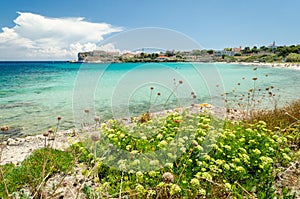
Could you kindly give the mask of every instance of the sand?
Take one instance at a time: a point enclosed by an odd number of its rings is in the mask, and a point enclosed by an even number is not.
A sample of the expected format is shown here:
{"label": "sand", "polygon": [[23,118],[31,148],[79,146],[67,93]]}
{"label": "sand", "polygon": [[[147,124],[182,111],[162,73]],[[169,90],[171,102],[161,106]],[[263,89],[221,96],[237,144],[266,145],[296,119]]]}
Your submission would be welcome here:
{"label": "sand", "polygon": [[294,63],[257,63],[251,62],[253,63],[245,62],[235,62],[230,64],[237,64],[249,66],[262,66],[269,67],[282,68],[286,68],[300,70],[300,64]]}

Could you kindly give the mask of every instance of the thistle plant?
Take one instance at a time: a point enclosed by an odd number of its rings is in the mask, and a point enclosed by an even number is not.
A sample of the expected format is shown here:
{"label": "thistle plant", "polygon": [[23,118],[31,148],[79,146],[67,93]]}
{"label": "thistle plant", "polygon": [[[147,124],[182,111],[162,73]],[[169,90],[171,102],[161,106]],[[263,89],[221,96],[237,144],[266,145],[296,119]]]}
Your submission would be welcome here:
{"label": "thistle plant", "polygon": [[89,126],[90,113],[90,109],[88,108],[87,107],[84,111],[84,112],[86,115],[86,122],[83,122],[82,126],[85,127],[85,126]]}
{"label": "thistle plant", "polygon": [[99,116],[95,116],[94,118],[95,124],[95,131],[96,129],[98,124],[100,124],[100,117]]}
{"label": "thistle plant", "polygon": [[[178,84],[175,78],[173,79],[174,83],[174,87],[173,89],[167,98],[163,106],[163,108],[167,108],[166,107],[170,99],[173,95],[177,93],[177,90],[180,85],[183,84],[183,81],[181,80],[178,81]],[[180,108],[180,103],[179,106]]]}

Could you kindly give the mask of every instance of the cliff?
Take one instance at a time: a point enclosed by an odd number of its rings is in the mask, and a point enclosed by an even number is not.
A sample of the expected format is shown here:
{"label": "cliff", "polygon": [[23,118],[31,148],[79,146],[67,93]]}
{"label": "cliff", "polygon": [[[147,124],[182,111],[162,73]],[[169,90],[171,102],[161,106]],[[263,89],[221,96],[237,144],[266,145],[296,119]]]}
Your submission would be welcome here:
{"label": "cliff", "polygon": [[81,62],[114,62],[118,61],[119,55],[119,53],[117,52],[109,52],[94,50],[96,51],[86,52],[79,52],[78,55],[78,61]]}

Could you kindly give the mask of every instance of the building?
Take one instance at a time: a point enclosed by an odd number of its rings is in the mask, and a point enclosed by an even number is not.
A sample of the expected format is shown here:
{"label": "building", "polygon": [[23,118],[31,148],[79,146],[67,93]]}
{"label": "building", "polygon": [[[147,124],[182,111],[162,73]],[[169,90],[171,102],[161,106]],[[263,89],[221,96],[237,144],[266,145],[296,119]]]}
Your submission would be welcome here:
{"label": "building", "polygon": [[273,53],[275,53],[277,49],[277,47],[275,41],[272,41],[274,42],[267,47],[271,48]]}
{"label": "building", "polygon": [[165,61],[169,59],[170,58],[164,55],[162,55],[156,58],[157,61]]}
{"label": "building", "polygon": [[233,51],[227,51],[223,50],[221,51],[214,51],[213,54],[215,57],[220,57],[224,55],[227,56],[234,56],[235,52]]}
{"label": "building", "polygon": [[237,48],[237,47],[233,48],[232,47],[232,51],[235,53],[241,53],[242,49],[242,47]]}
{"label": "building", "polygon": [[135,55],[133,53],[127,52],[123,54],[122,55],[121,57],[126,59],[133,58],[134,58]]}

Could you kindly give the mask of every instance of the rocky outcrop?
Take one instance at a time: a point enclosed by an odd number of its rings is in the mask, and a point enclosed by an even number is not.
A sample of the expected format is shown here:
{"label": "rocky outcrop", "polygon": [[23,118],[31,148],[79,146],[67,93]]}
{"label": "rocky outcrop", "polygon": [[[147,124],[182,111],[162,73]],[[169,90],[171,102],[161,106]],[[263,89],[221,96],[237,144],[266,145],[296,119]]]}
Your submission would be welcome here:
{"label": "rocky outcrop", "polygon": [[92,52],[81,52],[79,53],[78,54],[78,61],[85,61],[88,57],[92,56]]}
{"label": "rocky outcrop", "polygon": [[82,52],[78,53],[78,61],[81,62],[105,62],[117,62],[119,58],[119,53],[117,52],[108,52],[104,51],[94,50],[95,51],[87,52]]}

